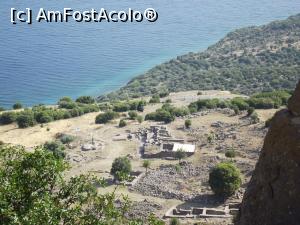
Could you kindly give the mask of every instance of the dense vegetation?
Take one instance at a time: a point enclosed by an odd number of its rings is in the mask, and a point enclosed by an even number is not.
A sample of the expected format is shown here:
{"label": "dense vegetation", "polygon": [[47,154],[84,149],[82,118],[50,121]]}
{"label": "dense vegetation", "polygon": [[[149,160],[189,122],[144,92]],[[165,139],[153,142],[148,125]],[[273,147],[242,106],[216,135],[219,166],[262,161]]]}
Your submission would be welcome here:
{"label": "dense vegetation", "polygon": [[111,111],[107,111],[107,112],[99,114],[96,118],[95,121],[96,124],[104,124],[120,116],[119,115],[119,114],[115,112]]}
{"label": "dense vegetation", "polygon": [[[281,21],[277,21],[264,26],[245,28],[230,33],[218,43],[210,47],[205,51],[201,53],[190,53],[155,67],[143,75],[133,79],[124,87],[117,91],[98,98],[101,101],[116,99],[124,99],[156,94],[188,90],[206,90],[213,89],[234,91],[248,95],[264,91],[271,91],[279,89],[294,89],[297,82],[300,77],[300,52],[299,48],[300,34],[300,14]],[[150,101],[158,101],[157,97]]]}
{"label": "dense vegetation", "polygon": [[241,184],[241,176],[240,172],[236,166],[231,163],[221,163],[212,169],[212,170],[209,175],[209,183],[214,193],[218,195],[225,196],[230,196],[236,192],[239,188]]}
{"label": "dense vegetation", "polygon": [[126,217],[126,213],[130,208],[130,201],[126,195],[118,196],[115,191],[104,194],[99,194],[96,188],[105,186],[104,180],[92,176],[86,175],[74,176],[67,180],[63,180],[63,174],[69,166],[61,156],[56,154],[58,149],[62,150],[60,145],[55,143],[46,143],[45,148],[39,147],[33,152],[26,152],[25,148],[5,145],[0,145],[0,223],[8,225],[34,225],[69,225],[73,224],[90,225],[119,225],[123,224],[140,225],[144,224],[149,225],[165,224],[150,214],[149,219],[145,221],[131,219]]}
{"label": "dense vegetation", "polygon": [[244,98],[238,97],[231,100],[207,99],[203,100],[199,100],[190,104],[188,108],[189,108],[190,112],[195,112],[200,111],[205,109],[226,108],[230,108],[235,110],[242,111],[247,110],[249,116],[254,115],[254,109],[269,109],[278,108],[287,104],[288,100],[291,96],[291,93],[287,91],[274,91],[270,92],[266,92],[254,95],[249,98]]}
{"label": "dense vegetation", "polygon": [[[93,103],[93,99],[85,96],[78,98],[75,103],[70,97],[64,97],[59,100],[58,104],[58,108],[54,107],[47,107],[43,105],[33,106],[32,108],[28,108],[18,112],[11,111],[3,112],[0,116],[0,125],[4,125],[9,124],[16,122],[20,128],[24,128],[28,127],[33,126],[38,123],[42,124],[57,120],[64,119],[72,118],[73,117],[77,117],[90,112],[96,112],[100,109],[98,105]],[[88,103],[82,103],[86,101]]]}
{"label": "dense vegetation", "polygon": [[190,113],[188,108],[183,107],[181,108],[175,107],[168,103],[165,103],[162,107],[162,108],[156,110],[155,112],[147,114],[145,117],[145,120],[149,120],[160,121],[167,123],[169,123],[175,120],[175,117],[185,116],[189,114]]}
{"label": "dense vegetation", "polygon": [[[248,98],[237,97],[230,100],[210,99],[201,99],[195,102],[189,104],[188,108],[184,107],[179,108],[173,106],[169,103],[165,103],[162,107],[154,112],[150,113],[145,116],[145,120],[161,121],[162,122],[169,123],[175,120],[176,117],[181,117],[203,110],[221,108],[228,108],[233,109],[236,114],[238,114],[242,111],[247,111],[247,114],[250,119],[252,123],[258,123],[259,121],[257,113],[256,114],[255,109],[269,109],[278,108],[287,104],[288,100],[291,96],[290,92],[281,90],[283,91],[263,92],[265,93],[256,94]],[[185,120],[185,127],[188,128],[192,125],[190,120]]]}

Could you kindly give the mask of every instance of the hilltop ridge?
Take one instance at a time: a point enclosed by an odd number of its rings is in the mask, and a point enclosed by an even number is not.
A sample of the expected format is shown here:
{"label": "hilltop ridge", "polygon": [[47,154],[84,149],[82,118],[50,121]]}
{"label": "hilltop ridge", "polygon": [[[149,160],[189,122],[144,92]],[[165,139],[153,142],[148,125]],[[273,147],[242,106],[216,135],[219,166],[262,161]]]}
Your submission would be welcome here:
{"label": "hilltop ridge", "polygon": [[300,13],[285,20],[272,22],[270,24],[239,29],[230,33],[216,44],[209,47],[206,51],[197,53],[190,53],[183,55],[155,67],[144,74],[133,79],[124,87],[114,92],[98,97],[100,101],[132,98],[155,94],[162,91],[166,91],[173,92],[191,90],[224,90],[235,91],[244,94],[251,94],[263,91],[271,91],[275,89],[294,89],[297,81],[300,77]]}

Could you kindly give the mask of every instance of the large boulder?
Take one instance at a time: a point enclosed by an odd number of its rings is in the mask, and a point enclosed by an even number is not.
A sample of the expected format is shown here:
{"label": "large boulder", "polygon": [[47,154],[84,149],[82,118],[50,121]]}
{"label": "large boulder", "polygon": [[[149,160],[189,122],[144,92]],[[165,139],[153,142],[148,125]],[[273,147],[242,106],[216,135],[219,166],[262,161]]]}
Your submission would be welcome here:
{"label": "large boulder", "polygon": [[270,129],[266,137],[262,151],[251,180],[248,186],[242,202],[239,218],[237,218],[236,224],[243,225],[300,225],[300,82],[293,96],[290,100],[288,105],[288,109],[282,110],[276,113],[272,121]]}
{"label": "large boulder", "polygon": [[300,116],[300,80],[295,91],[293,95],[289,100],[288,104],[288,108],[291,112],[292,114],[296,116]]}

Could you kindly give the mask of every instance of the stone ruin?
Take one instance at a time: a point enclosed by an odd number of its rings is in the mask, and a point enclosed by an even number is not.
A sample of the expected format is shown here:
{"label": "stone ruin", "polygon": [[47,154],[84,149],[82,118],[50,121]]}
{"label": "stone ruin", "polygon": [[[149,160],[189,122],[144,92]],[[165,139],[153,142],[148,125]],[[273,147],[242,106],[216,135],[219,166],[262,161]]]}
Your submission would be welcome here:
{"label": "stone ruin", "polygon": [[167,146],[172,146],[172,149],[175,142],[176,143],[184,143],[184,139],[173,138],[166,126],[151,126],[148,128],[140,128],[135,134],[136,138],[141,141],[141,148],[140,152],[143,157],[146,158],[153,158],[172,157],[172,151],[169,150]]}
{"label": "stone ruin", "polygon": [[95,140],[93,139],[92,141],[85,143],[84,143],[80,145],[82,151],[91,151],[102,150],[103,148],[103,142],[99,140]]}
{"label": "stone ruin", "polygon": [[189,209],[182,209],[175,206],[169,209],[166,213],[164,217],[167,218],[189,218],[193,219],[200,218],[229,218],[234,216],[238,214],[239,209],[239,203],[232,203],[225,205],[224,209],[214,208],[209,208],[203,207],[205,208],[196,207],[192,207]]}
{"label": "stone ruin", "polygon": [[150,128],[141,128],[136,132],[136,136],[137,138],[145,143],[145,145],[155,145],[160,146],[165,139],[171,138],[171,135],[166,126],[150,126]]}

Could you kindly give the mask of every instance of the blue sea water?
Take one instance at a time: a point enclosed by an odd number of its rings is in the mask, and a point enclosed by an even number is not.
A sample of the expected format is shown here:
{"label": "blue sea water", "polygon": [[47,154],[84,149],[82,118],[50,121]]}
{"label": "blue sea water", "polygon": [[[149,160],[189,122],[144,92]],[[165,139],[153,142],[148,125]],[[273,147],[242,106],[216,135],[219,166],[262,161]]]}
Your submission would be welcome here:
{"label": "blue sea water", "polygon": [[[126,84],[129,80],[156,65],[184,53],[204,50],[234,29],[252,25],[259,25],[267,23],[273,20],[282,19],[300,12],[300,0],[175,0],[85,0],[37,0],[1,0],[0,5],[0,106],[10,107],[14,102],[19,101],[28,106],[40,103],[50,104],[56,102],[59,97],[66,96],[77,97],[81,95],[97,95],[115,90]],[[154,23],[143,22],[139,23],[35,23],[31,25],[10,23],[10,8],[16,8],[20,10],[27,7],[32,8],[35,13],[40,7],[50,10],[62,10],[66,7],[78,10],[99,9],[103,7],[109,10],[124,10],[130,8],[141,11],[150,7],[156,9],[160,18]]]}

